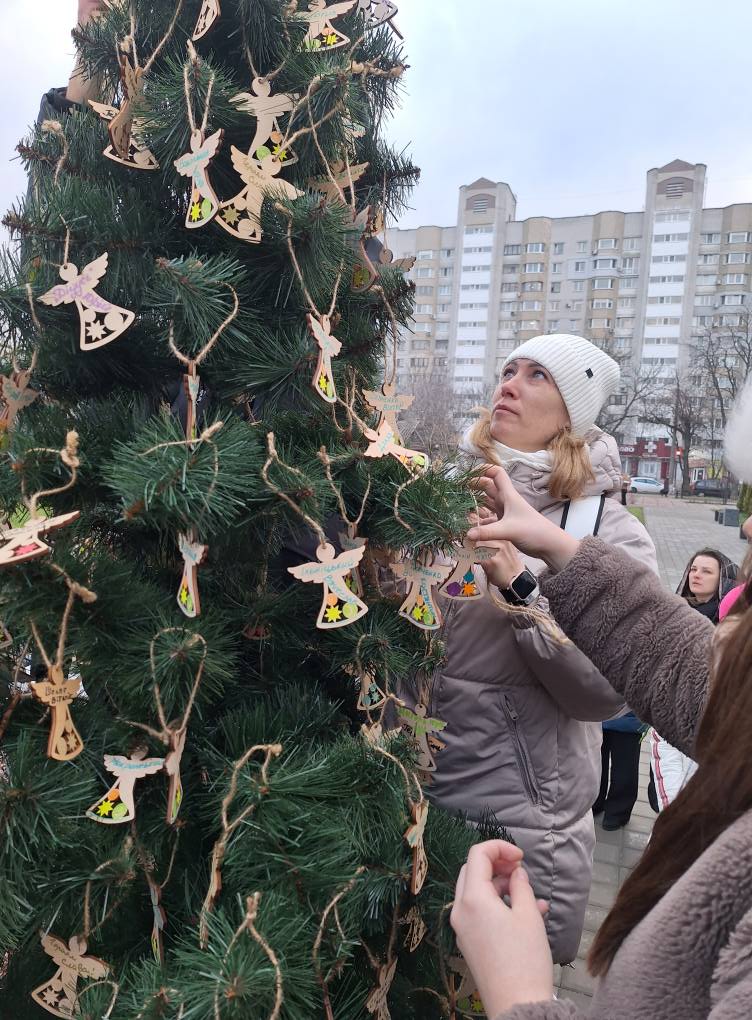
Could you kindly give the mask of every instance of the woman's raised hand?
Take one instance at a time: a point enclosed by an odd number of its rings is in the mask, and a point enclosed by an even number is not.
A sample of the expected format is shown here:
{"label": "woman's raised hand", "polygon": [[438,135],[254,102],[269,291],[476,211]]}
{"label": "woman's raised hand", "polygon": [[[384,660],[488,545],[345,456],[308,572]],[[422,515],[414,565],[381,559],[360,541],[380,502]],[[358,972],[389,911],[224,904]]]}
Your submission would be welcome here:
{"label": "woman's raised hand", "polygon": [[492,840],[473,846],[459,875],[450,920],[456,935],[458,946],[473,975],[487,1015],[493,1017],[517,1004],[551,1000],[553,992],[553,966],[543,919],[547,906],[544,900],[536,900],[526,872],[521,863],[523,854],[519,848],[503,840]]}
{"label": "woman's raised hand", "polygon": [[496,520],[484,519],[468,531],[468,537],[479,544],[501,541],[509,542],[525,554],[542,559],[555,570],[560,570],[573,558],[579,547],[579,542],[530,506],[516,490],[503,468],[499,466],[489,466],[477,483],[496,510]]}

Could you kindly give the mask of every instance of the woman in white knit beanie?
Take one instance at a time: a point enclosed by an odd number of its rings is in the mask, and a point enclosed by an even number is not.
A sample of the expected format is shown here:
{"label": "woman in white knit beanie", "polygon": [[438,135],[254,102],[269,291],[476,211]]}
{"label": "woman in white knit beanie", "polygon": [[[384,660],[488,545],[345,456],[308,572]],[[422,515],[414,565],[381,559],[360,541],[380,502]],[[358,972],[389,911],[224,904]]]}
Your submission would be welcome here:
{"label": "woman in white knit beanie", "polygon": [[[508,543],[497,543],[495,558],[446,587],[444,638],[446,653],[440,668],[412,694],[422,713],[445,722],[428,792],[434,802],[477,823],[490,816],[506,828],[523,851],[536,895],[549,903],[546,925],[554,961],[565,965],[577,956],[589,891],[595,835],[591,808],[598,794],[601,770],[601,721],[624,712],[624,704],[590,661],[557,631],[536,599],[539,562],[524,558]],[[534,508],[578,534],[595,532],[655,568],[654,548],[644,528],[620,503],[621,466],[616,442],[594,426],[599,411],[618,384],[619,368],[611,358],[581,336],[543,335],[527,341],[507,358],[489,415],[463,445],[481,463],[503,463],[517,489]],[[632,807],[629,802],[618,805],[625,821]]]}

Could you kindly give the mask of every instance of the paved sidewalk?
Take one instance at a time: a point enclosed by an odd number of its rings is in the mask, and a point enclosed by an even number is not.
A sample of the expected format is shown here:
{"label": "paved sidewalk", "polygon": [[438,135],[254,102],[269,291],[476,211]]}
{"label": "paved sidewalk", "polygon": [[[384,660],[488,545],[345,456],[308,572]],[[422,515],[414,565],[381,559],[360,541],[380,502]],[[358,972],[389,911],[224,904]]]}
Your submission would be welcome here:
{"label": "paved sidewalk", "polygon": [[[639,795],[629,823],[625,828],[612,832],[603,831],[600,823],[602,816],[596,822],[597,841],[594,856],[593,879],[578,958],[572,966],[556,969],[557,996],[574,1001],[585,1009],[589,1008],[594,982],[587,971],[585,959],[596,932],[614,901],[619,888],[639,860],[648,840],[656,816],[647,802],[650,754],[648,741],[643,741],[640,762],[640,778]],[[632,496],[630,502],[644,507],[647,527],[656,546],[660,575],[665,584],[673,591],[678,585],[690,556],[704,546],[718,549],[740,565],[749,547],[739,536],[739,529],[716,524],[713,513],[719,504],[692,503],[662,497]]]}

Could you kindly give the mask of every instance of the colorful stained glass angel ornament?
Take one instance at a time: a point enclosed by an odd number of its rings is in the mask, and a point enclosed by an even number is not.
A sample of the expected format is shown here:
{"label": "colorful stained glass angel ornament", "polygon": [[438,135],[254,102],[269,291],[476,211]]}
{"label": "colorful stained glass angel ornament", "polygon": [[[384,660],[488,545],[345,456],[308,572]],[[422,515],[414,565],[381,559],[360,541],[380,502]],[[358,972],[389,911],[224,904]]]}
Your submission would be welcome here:
{"label": "colorful stained glass angel ornament", "polygon": [[312,381],[313,388],[322,399],[329,403],[336,403],[337,396],[332,368],[332,358],[340,353],[342,346],[341,342],[331,334],[331,323],[328,315],[315,316],[308,312],[307,321],[309,330],[316,341],[319,349],[318,359]]}
{"label": "colorful stained glass angel ornament", "polygon": [[12,371],[8,376],[0,375],[0,397],[2,401],[0,408],[0,433],[11,431],[14,427],[16,418],[20,411],[31,405],[39,396],[38,392],[28,386],[31,375],[31,370]]}
{"label": "colorful stained glass angel ornament", "polygon": [[90,100],[89,105],[108,125],[110,143],[102,154],[117,163],[139,170],[154,171],[159,169],[159,164],[153,153],[140,140],[141,123],[134,115],[134,108],[143,98],[143,68],[134,67],[126,54],[121,54],[119,59],[121,71],[122,100],[120,108]]}
{"label": "colorful stained glass angel ornament", "polygon": [[0,524],[0,567],[8,566],[44,556],[50,552],[50,547],[40,536],[70,524],[80,516],[80,511],[73,511],[68,513],[49,518],[33,517],[17,528],[6,528]]}
{"label": "colorful stained glass angel ornament", "polygon": [[194,618],[200,615],[201,610],[198,583],[198,568],[205,560],[208,550],[208,546],[198,542],[195,534],[192,530],[189,534],[179,534],[178,538],[179,550],[184,562],[183,573],[177,597],[178,604],[182,612],[189,618]]}
{"label": "colorful stained glass angel ornament", "polygon": [[197,41],[207,34],[221,14],[220,0],[202,0],[202,4],[192,38],[193,43]]}
{"label": "colorful stained glass angel ornament", "polygon": [[50,665],[46,679],[29,683],[31,693],[35,699],[50,709],[50,728],[47,747],[47,757],[64,762],[78,756],[84,748],[84,743],[74,724],[69,706],[78,695],[81,689],[81,678],[77,676],[69,679],[64,678],[62,667]]}
{"label": "colorful stained glass angel ornament", "polygon": [[248,150],[248,155],[260,161],[271,155],[275,156],[281,164],[291,165],[298,159],[291,150],[280,148],[283,137],[278,118],[291,113],[295,105],[297,97],[292,94],[280,93],[272,95],[272,85],[268,78],[255,77],[251,85],[251,92],[244,92],[231,97],[230,101],[241,111],[256,118],[256,129]]}
{"label": "colorful stained glass angel ornament", "polygon": [[41,303],[53,306],[74,302],[80,318],[80,349],[86,352],[94,350],[115,341],[131,326],[135,319],[135,312],[115,305],[100,296],[95,290],[108,270],[108,252],[85,266],[81,273],[73,263],[67,262],[60,267],[59,273],[64,283],[54,287],[37,299]]}
{"label": "colorful stained glass angel ornament", "polygon": [[396,576],[405,579],[409,586],[408,593],[399,610],[399,615],[406,619],[415,626],[425,630],[438,630],[442,622],[442,615],[433,589],[446,579],[452,571],[452,563],[429,563],[416,560],[410,562],[400,561],[392,564],[392,569]]}
{"label": "colorful stained glass angel ornament", "polygon": [[87,945],[84,936],[73,936],[67,944],[57,936],[49,934],[41,936],[41,944],[45,952],[58,967],[53,977],[36,988],[31,994],[33,1001],[44,1010],[57,1017],[70,1018],[78,1016],[80,1012],[78,1002],[78,979],[103,980],[109,972],[108,964],[98,958],[86,955]]}
{"label": "colorful stained glass angel ornament", "polygon": [[260,243],[263,235],[260,218],[263,202],[266,197],[294,199],[304,194],[292,184],[277,177],[284,165],[276,155],[269,155],[258,161],[233,146],[231,150],[232,163],[244,185],[243,189],[235,196],[221,204],[217,223],[237,239],[252,243]]}
{"label": "colorful stained glass angel ornament", "polygon": [[337,555],[333,546],[328,543],[319,546],[316,551],[318,562],[311,562],[288,568],[288,572],[304,583],[315,583],[323,585],[323,595],[321,607],[316,623],[318,629],[330,629],[342,627],[353,623],[368,612],[368,607],[357,595],[348,588],[345,579],[347,575],[360,561],[364,552],[364,546]]}
{"label": "colorful stained glass angel ornament", "polygon": [[435,718],[428,717],[426,706],[419,702],[413,711],[406,706],[398,706],[397,713],[403,727],[410,731],[417,746],[418,752],[417,766],[420,771],[429,773],[436,771],[436,764],[429,737],[445,729],[447,725],[445,721]]}
{"label": "colorful stained glass angel ornament", "polygon": [[404,394],[398,395],[396,385],[391,382],[384,382],[380,391],[363,390],[363,395],[369,404],[380,413],[379,428],[384,421],[391,429],[396,443],[401,443],[401,437],[398,430],[397,419],[398,414],[410,408],[415,399],[413,395]]}
{"label": "colorful stained glass angel ornament", "polygon": [[206,139],[200,128],[192,131],[190,141],[190,151],[175,160],[174,165],[180,174],[191,179],[191,196],[186,215],[185,226],[190,229],[197,229],[207,225],[215,216],[220,206],[219,200],[208,177],[209,166],[221,146],[224,129],[220,129]]}
{"label": "colorful stained glass angel ornament", "polygon": [[327,0],[310,0],[307,12],[299,11],[297,17],[308,22],[308,28],[302,44],[305,49],[324,52],[344,46],[350,41],[349,37],[334,27],[332,23],[334,19],[350,11],[358,0],[340,0],[327,6]]}
{"label": "colorful stained glass angel ornament", "polygon": [[187,732],[186,728],[170,729],[169,750],[164,762],[164,770],[169,778],[166,819],[168,825],[174,825],[177,820],[183,797],[183,788],[181,774],[181,762],[185,747]]}
{"label": "colorful stained glass angel ornament", "polygon": [[423,887],[428,870],[428,860],[424,843],[424,836],[429,807],[429,802],[423,798],[420,802],[411,804],[411,812],[412,822],[404,834],[404,838],[411,849],[413,859],[410,886],[410,890],[413,895],[417,895]]}
{"label": "colorful stained glass angel ornament", "polygon": [[474,564],[479,564],[490,561],[497,554],[498,550],[490,547],[477,546],[465,537],[462,544],[454,546],[453,555],[456,560],[455,566],[451,574],[443,585],[439,589],[442,594],[449,598],[459,600],[471,600],[483,598],[483,591],[478,585],[475,577]]}
{"label": "colorful stained glass angel ornament", "polygon": [[360,685],[358,701],[356,706],[359,711],[369,712],[378,710],[387,702],[387,695],[381,688],[376,680],[375,672],[371,669],[366,669],[360,679]]}
{"label": "colorful stained glass angel ornament", "polygon": [[393,429],[387,421],[383,420],[379,425],[377,430],[365,429],[364,434],[369,441],[369,446],[364,452],[365,457],[380,458],[388,455],[393,457],[409,470],[416,473],[421,473],[426,470],[430,463],[427,455],[419,451],[412,450],[403,446],[397,441]]}
{"label": "colorful stained glass angel ornament", "polygon": [[129,757],[118,755],[104,755],[104,767],[116,777],[116,781],[106,794],[92,805],[86,812],[86,817],[103,824],[111,825],[127,823],[136,817],[136,809],[134,795],[135,784],[138,780],[162,770],[166,759],[159,757],[147,758],[147,747],[141,746],[135,749]]}
{"label": "colorful stained glass angel ornament", "polygon": [[377,985],[370,994],[365,1004],[367,1011],[375,1016],[376,1020],[391,1020],[391,1015],[388,1005],[388,995],[395,976],[398,959],[396,958],[380,966],[377,971]]}

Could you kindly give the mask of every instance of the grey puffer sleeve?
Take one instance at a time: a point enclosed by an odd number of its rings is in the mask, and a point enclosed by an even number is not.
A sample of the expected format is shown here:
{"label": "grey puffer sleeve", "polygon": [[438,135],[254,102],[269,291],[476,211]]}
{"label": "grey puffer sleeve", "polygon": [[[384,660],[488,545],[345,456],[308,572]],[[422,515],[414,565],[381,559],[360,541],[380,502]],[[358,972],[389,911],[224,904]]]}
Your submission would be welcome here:
{"label": "grey puffer sleeve", "polygon": [[693,757],[695,735],[708,692],[713,625],[677,596],[667,593],[650,568],[596,538],[584,539],[576,556],[559,574],[546,574],[540,581],[554,619],[616,689],[639,718],[653,725],[671,744]]}
{"label": "grey puffer sleeve", "polygon": [[566,1000],[553,1000],[545,1002],[531,1003],[518,1005],[498,1015],[494,1020],[586,1020],[587,1015],[582,1012],[573,1002]]}

